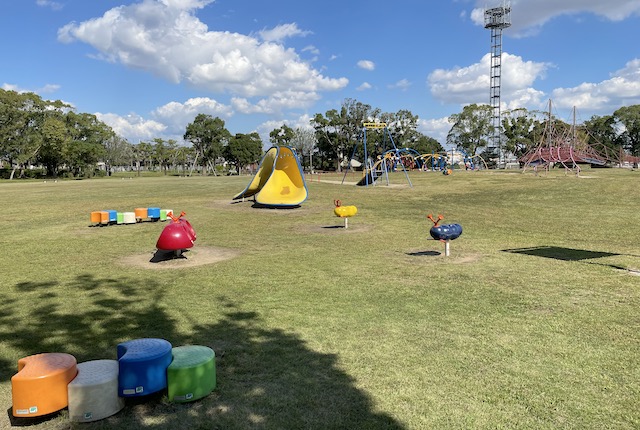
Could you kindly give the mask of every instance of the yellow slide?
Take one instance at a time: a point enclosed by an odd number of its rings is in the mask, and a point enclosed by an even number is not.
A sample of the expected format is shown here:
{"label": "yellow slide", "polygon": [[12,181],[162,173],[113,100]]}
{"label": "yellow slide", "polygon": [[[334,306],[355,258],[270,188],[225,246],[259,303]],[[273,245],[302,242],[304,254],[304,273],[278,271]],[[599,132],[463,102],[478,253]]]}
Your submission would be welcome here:
{"label": "yellow slide", "polygon": [[257,172],[245,190],[233,197],[233,200],[242,199],[253,196],[256,203],[267,206],[275,206],[286,207],[297,206],[306,200],[308,193],[302,170],[295,152],[291,147],[274,147],[267,151],[261,161]]}

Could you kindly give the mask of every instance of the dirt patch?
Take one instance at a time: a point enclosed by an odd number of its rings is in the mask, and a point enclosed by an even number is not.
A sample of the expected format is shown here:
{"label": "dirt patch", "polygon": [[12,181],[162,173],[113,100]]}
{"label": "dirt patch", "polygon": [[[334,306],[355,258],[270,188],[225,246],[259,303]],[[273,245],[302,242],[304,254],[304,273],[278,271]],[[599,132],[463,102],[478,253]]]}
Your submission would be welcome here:
{"label": "dirt patch", "polygon": [[156,251],[133,255],[124,258],[119,262],[124,265],[154,270],[161,269],[175,269],[195,267],[212,264],[231,259],[241,255],[239,251],[229,249],[210,247],[195,246],[195,247],[184,251],[178,256],[171,252],[156,250]]}

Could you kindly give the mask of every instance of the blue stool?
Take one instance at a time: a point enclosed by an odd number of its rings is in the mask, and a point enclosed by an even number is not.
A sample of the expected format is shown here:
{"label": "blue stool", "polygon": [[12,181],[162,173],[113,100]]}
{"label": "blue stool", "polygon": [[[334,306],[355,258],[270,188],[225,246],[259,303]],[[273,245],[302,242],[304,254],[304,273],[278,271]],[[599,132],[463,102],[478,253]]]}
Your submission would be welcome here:
{"label": "blue stool", "polygon": [[154,207],[149,207],[148,210],[148,218],[153,221],[158,221],[160,218],[161,217],[160,208]]}
{"label": "blue stool", "polygon": [[167,385],[167,369],[172,360],[172,345],[164,339],[148,338],[142,338],[121,343],[117,345],[117,356],[119,365],[118,384],[118,396],[123,397],[134,397],[147,395],[165,389]]}
{"label": "blue stool", "polygon": [[109,213],[108,218],[109,224],[113,224],[117,223],[117,211],[115,210],[107,210],[105,211]]}

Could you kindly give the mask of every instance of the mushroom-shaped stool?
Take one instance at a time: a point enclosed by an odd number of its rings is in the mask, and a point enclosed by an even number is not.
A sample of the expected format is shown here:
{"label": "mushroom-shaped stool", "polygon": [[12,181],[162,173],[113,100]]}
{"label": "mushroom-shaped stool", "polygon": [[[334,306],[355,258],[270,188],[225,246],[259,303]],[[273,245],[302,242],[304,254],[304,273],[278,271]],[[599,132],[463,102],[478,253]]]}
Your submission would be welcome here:
{"label": "mushroom-shaped stool", "polygon": [[340,200],[335,200],[334,203],[335,204],[334,213],[336,216],[344,219],[344,229],[348,228],[348,218],[354,216],[357,212],[357,206],[342,206],[342,205]]}
{"label": "mushroom-shaped stool", "polygon": [[430,229],[430,234],[433,239],[438,240],[445,243],[445,256],[450,256],[450,241],[458,238],[462,233],[462,226],[459,224],[445,224],[439,225],[439,222],[444,219],[442,215],[438,215],[437,219],[434,219],[432,214],[430,214],[426,217],[431,220],[434,224]]}

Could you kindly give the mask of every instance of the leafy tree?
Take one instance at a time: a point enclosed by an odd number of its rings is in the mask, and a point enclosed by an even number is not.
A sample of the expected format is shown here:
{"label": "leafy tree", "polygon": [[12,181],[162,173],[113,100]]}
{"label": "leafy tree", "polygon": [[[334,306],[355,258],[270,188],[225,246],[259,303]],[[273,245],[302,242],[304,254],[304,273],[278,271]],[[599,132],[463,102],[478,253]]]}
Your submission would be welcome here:
{"label": "leafy tree", "polygon": [[152,150],[152,157],[156,163],[157,163],[164,175],[167,175],[168,167],[170,162],[171,156],[169,148],[164,144],[166,143],[163,139],[159,138],[155,138]]}
{"label": "leafy tree", "polygon": [[489,137],[493,134],[493,126],[491,122],[492,114],[492,108],[488,105],[482,105],[472,104],[464,107],[462,112],[458,114],[454,114],[449,117],[449,122],[454,123],[447,136],[447,143],[459,149],[461,149],[471,156],[476,154],[479,149],[487,146]]}
{"label": "leafy tree", "polygon": [[624,131],[621,133],[620,137],[625,149],[635,156],[640,156],[640,105],[633,105],[620,108],[613,113],[614,118]]}
{"label": "leafy tree", "polygon": [[[67,133],[69,138],[63,151],[63,161],[71,173],[75,176],[81,175],[84,171],[89,169],[93,170],[97,162],[105,157],[106,153],[105,146],[114,135],[113,130],[103,122],[99,121],[95,115],[84,113],[78,114],[73,111],[69,111],[64,116],[67,129]],[[83,173],[91,175],[92,171]]]}
{"label": "leafy tree", "polygon": [[244,166],[258,161],[262,154],[262,149],[263,143],[258,133],[254,132],[249,134],[237,134],[229,139],[229,143],[225,148],[224,155],[227,160],[236,166],[238,174]]}
{"label": "leafy tree", "polygon": [[196,160],[194,160],[194,164],[198,162],[198,158],[202,162],[203,170],[203,175],[207,175],[207,165],[212,164],[214,175],[215,171],[216,160],[223,155],[223,150],[224,146],[229,140],[231,135],[225,127],[225,122],[218,117],[214,118],[210,115],[204,114],[198,114],[193,122],[187,125],[186,131],[184,135],[185,140],[191,142],[196,153]]}
{"label": "leafy tree", "polygon": [[35,161],[42,144],[41,129],[47,109],[47,103],[34,93],[18,93],[14,91],[7,91],[0,89],[0,159],[7,161],[12,168],[10,179],[14,179],[15,171],[19,168],[22,175],[27,164]]}
{"label": "leafy tree", "polygon": [[363,122],[373,121],[374,118],[379,118],[380,114],[379,109],[373,109],[370,105],[364,104],[353,99],[345,99],[342,104],[340,111],[333,109],[326,112],[324,117],[320,114],[316,114],[310,122],[316,132],[318,147],[321,158],[327,161],[340,171],[340,163],[346,158],[348,153],[358,140],[362,134]]}
{"label": "leafy tree", "polygon": [[394,142],[398,148],[403,147],[411,147],[413,142],[418,139],[420,134],[417,130],[418,120],[418,116],[414,115],[408,110],[401,110],[396,113],[384,113],[380,115],[381,120],[387,124],[387,128]]}
{"label": "leafy tree", "polygon": [[57,177],[60,165],[63,159],[63,153],[65,146],[69,140],[64,120],[61,115],[51,115],[44,120],[41,133],[42,137],[42,145],[38,155],[38,161],[42,163],[46,168],[48,176]]}
{"label": "leafy tree", "polygon": [[105,149],[103,161],[105,162],[105,168],[108,175],[111,175],[112,166],[125,166],[131,158],[132,155],[131,146],[124,138],[118,136],[114,133],[111,137],[104,142],[104,147]]}
{"label": "leafy tree", "polygon": [[290,146],[292,140],[294,136],[294,130],[285,124],[283,124],[282,127],[275,129],[270,132],[270,142],[275,145],[280,146]]}
{"label": "leafy tree", "polygon": [[445,150],[440,143],[435,139],[418,132],[414,139],[407,147],[414,149],[417,152],[421,154],[427,154],[443,152]]}
{"label": "leafy tree", "polygon": [[294,135],[291,144],[302,157],[304,162],[305,153],[309,158],[309,163],[308,165],[311,170],[313,169],[313,154],[316,150],[317,144],[317,136],[313,129],[297,127],[294,131]]}
{"label": "leafy tree", "polygon": [[517,157],[521,157],[531,148],[537,144],[535,130],[536,132],[536,124],[537,120],[535,116],[530,114],[525,108],[505,112],[502,121],[502,126],[505,139],[505,150],[513,154]]}
{"label": "leafy tree", "polygon": [[584,126],[587,137],[587,143],[593,146],[602,145],[607,148],[612,149],[617,152],[623,144],[623,140],[618,132],[615,118],[611,115],[600,116],[594,115],[591,119],[584,122]]}

